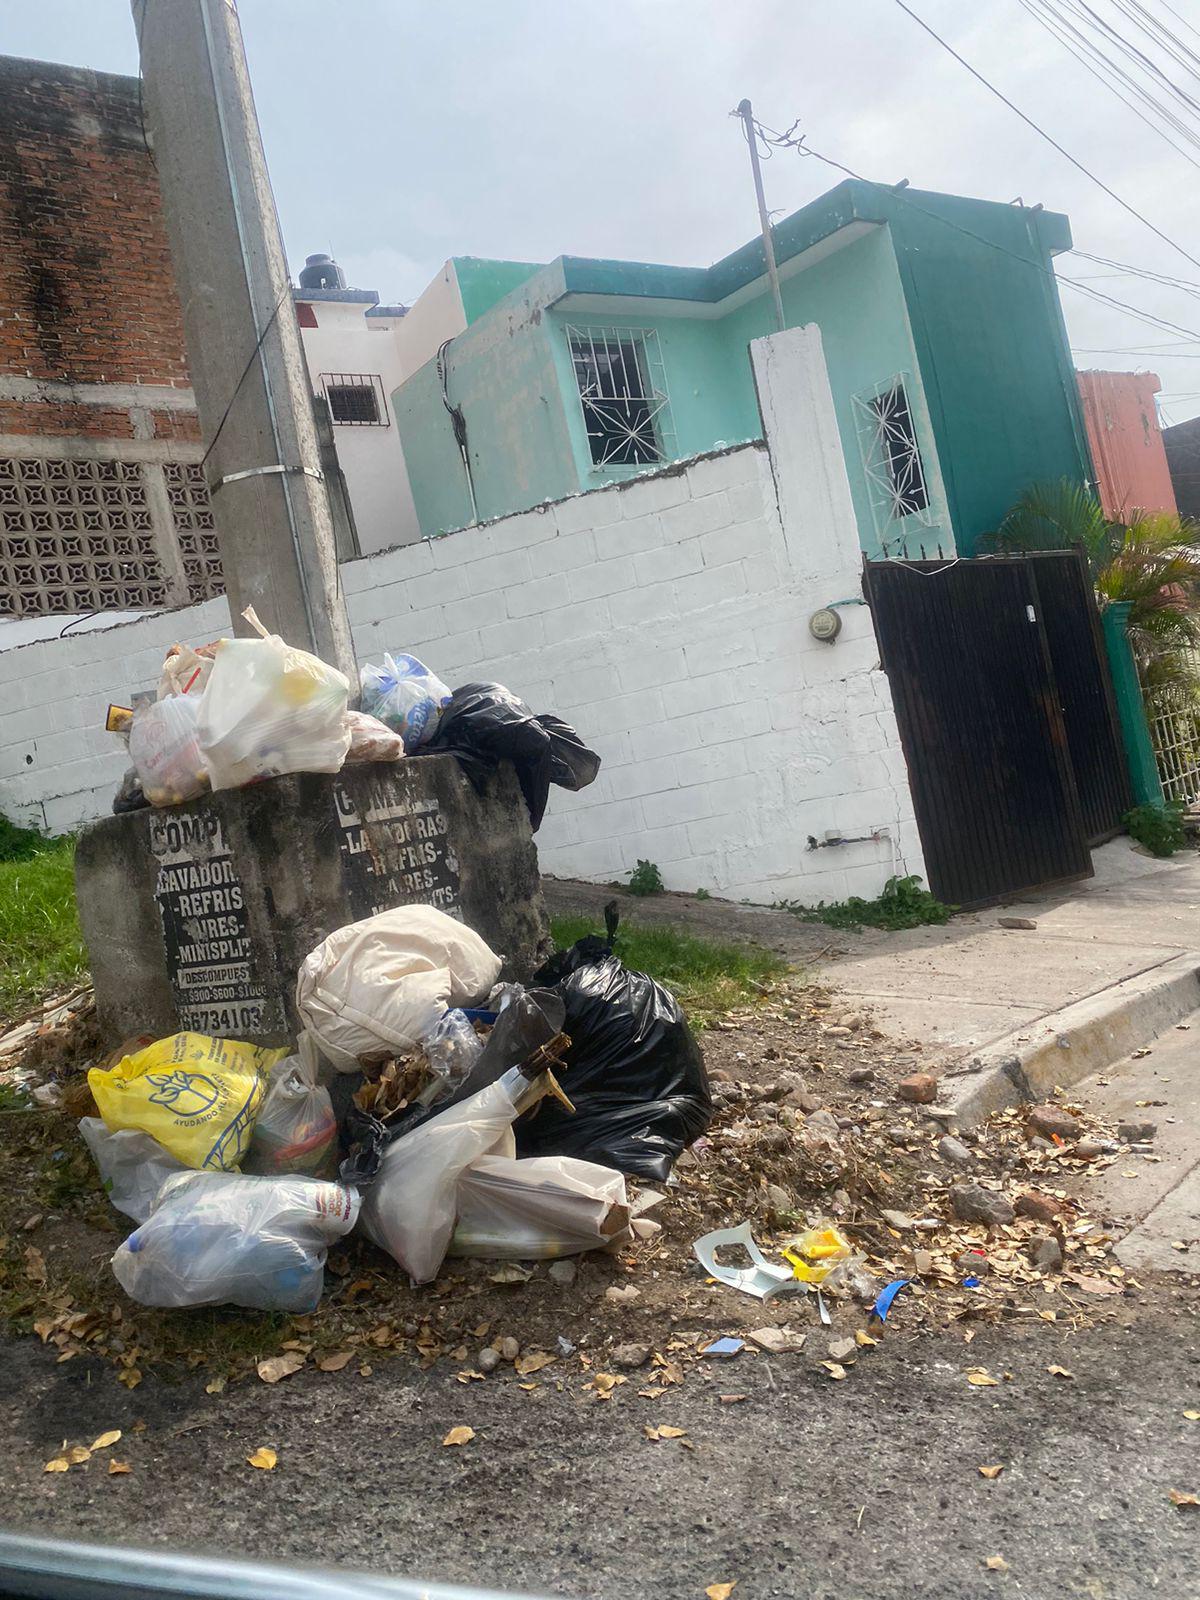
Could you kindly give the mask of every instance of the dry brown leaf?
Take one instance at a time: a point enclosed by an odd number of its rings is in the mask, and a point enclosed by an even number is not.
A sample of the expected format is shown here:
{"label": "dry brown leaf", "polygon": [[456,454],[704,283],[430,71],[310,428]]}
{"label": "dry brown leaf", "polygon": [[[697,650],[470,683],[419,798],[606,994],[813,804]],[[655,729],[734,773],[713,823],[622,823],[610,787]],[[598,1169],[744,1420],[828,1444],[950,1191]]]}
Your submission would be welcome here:
{"label": "dry brown leaf", "polygon": [[662,1386],[651,1386],[637,1391],[639,1397],[649,1399],[656,1399],[662,1396],[666,1392],[666,1388]]}
{"label": "dry brown leaf", "polygon": [[599,1397],[606,1400],[610,1397],[612,1392],[617,1386],[625,1384],[628,1380],[626,1376],[599,1372],[592,1375],[590,1382],[591,1386]]}
{"label": "dry brown leaf", "polygon": [[251,1466],[264,1471],[270,1471],[275,1469],[278,1459],[276,1451],[269,1447],[259,1447],[254,1453],[246,1458]]}
{"label": "dry brown leaf", "polygon": [[442,1443],[444,1447],[463,1446],[475,1438],[475,1430],[469,1426],[459,1425],[451,1429],[443,1439]]}
{"label": "dry brown leaf", "polygon": [[658,1433],[661,1438],[672,1439],[683,1438],[687,1430],[664,1424],[658,1427]]}
{"label": "dry brown leaf", "polygon": [[748,1395],[744,1394],[721,1394],[719,1397],[719,1403],[726,1405],[730,1405],[743,1402],[748,1399]]}
{"label": "dry brown leaf", "polygon": [[114,1458],[110,1458],[108,1465],[108,1475],[124,1475],[131,1474],[133,1469],[128,1463],[122,1462]]}
{"label": "dry brown leaf", "polygon": [[358,1368],[358,1373],[360,1377],[366,1378],[371,1376],[373,1372],[373,1367],[369,1364],[364,1364]]}
{"label": "dry brown leaf", "polygon": [[979,1474],[986,1479],[995,1480],[1000,1476],[1004,1469],[1004,1464],[995,1464],[993,1465],[979,1465],[978,1470]]}
{"label": "dry brown leaf", "polygon": [[845,1380],[847,1374],[845,1367],[839,1363],[832,1360],[827,1360],[819,1363],[831,1379],[837,1381]]}
{"label": "dry brown leaf", "polygon": [[47,1462],[43,1469],[44,1473],[66,1473],[69,1469],[69,1462],[63,1457],[56,1457]]}
{"label": "dry brown leaf", "polygon": [[862,1328],[855,1332],[855,1341],[858,1346],[863,1348],[874,1347],[878,1346],[878,1341]]}
{"label": "dry brown leaf", "polygon": [[139,1385],[142,1380],[142,1372],[136,1367],[130,1367],[118,1373],[118,1381],[131,1391]]}
{"label": "dry brown leaf", "polygon": [[1200,1421],[1200,1410],[1186,1410],[1182,1413],[1185,1419],[1193,1422]]}
{"label": "dry brown leaf", "polygon": [[269,1384],[274,1384],[292,1375],[306,1364],[306,1356],[300,1351],[288,1351],[281,1355],[259,1361],[256,1367],[257,1374],[262,1381]]}
{"label": "dry brown leaf", "polygon": [[355,1353],[352,1349],[333,1352],[318,1359],[317,1363],[318,1369],[323,1372],[332,1373],[343,1370],[355,1357]]}
{"label": "dry brown leaf", "polygon": [[1009,1565],[1005,1560],[1002,1555],[997,1554],[987,1557],[984,1564],[987,1569],[992,1571],[1005,1572],[1009,1571]]}
{"label": "dry brown leaf", "polygon": [[660,1431],[657,1427],[647,1424],[643,1424],[643,1432],[646,1438],[654,1442],[658,1442],[661,1437]]}
{"label": "dry brown leaf", "polygon": [[737,1579],[729,1582],[714,1583],[706,1588],[705,1593],[707,1600],[728,1600],[737,1585]]}
{"label": "dry brown leaf", "polygon": [[1106,1296],[1119,1295],[1124,1291],[1122,1285],[1109,1279],[1092,1274],[1078,1273],[1069,1273],[1064,1275],[1068,1280],[1084,1292],[1097,1296]]}
{"label": "dry brown leaf", "polygon": [[968,1383],[974,1386],[998,1386],[999,1380],[990,1375],[985,1369],[975,1368],[967,1371],[966,1375]]}
{"label": "dry brown leaf", "polygon": [[210,1395],[216,1395],[222,1393],[226,1387],[227,1379],[223,1376],[218,1376],[209,1381],[205,1387],[205,1392]]}
{"label": "dry brown leaf", "polygon": [[1172,1504],[1179,1508],[1200,1508],[1200,1496],[1192,1492],[1187,1492],[1171,1489],[1169,1493],[1169,1498]]}
{"label": "dry brown leaf", "polygon": [[526,1382],[518,1384],[518,1388],[526,1392],[533,1392],[539,1389],[540,1385],[535,1382]]}
{"label": "dry brown leaf", "polygon": [[30,1245],[24,1250],[25,1272],[27,1278],[36,1285],[45,1286],[47,1281],[47,1275],[45,1261],[41,1251]]}
{"label": "dry brown leaf", "polygon": [[67,1461],[71,1466],[85,1464],[91,1457],[91,1450],[82,1446],[74,1446],[65,1452]]}
{"label": "dry brown leaf", "polygon": [[117,1443],[123,1437],[120,1429],[105,1431],[95,1440],[90,1448],[93,1452],[99,1450],[108,1448]]}
{"label": "dry brown leaf", "polygon": [[460,1371],[455,1374],[456,1381],[465,1385],[475,1381],[485,1381],[485,1374],[477,1370],[471,1369],[466,1369]]}
{"label": "dry brown leaf", "polygon": [[517,1372],[522,1376],[529,1376],[551,1364],[557,1359],[554,1355],[544,1352],[533,1352],[527,1355],[520,1356],[514,1364]]}
{"label": "dry brown leaf", "polygon": [[1073,1379],[1073,1373],[1061,1365],[1051,1364],[1046,1369],[1048,1374],[1065,1379]]}

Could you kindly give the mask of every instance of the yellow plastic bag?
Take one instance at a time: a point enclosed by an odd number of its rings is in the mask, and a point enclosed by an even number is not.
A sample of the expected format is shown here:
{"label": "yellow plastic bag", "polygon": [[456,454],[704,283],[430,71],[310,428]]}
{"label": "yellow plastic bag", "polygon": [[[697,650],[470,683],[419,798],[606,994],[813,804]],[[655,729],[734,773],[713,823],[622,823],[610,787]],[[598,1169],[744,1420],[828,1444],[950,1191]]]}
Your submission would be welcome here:
{"label": "yellow plastic bag", "polygon": [[839,1267],[853,1259],[853,1248],[836,1227],[828,1224],[817,1228],[811,1228],[792,1242],[792,1246],[783,1248],[782,1253],[793,1268],[794,1277],[801,1282],[816,1285],[823,1283]]}
{"label": "yellow plastic bag", "polygon": [[194,1169],[236,1171],[249,1145],[270,1068],[287,1055],[287,1049],[268,1049],[242,1042],[183,1032],[158,1041],[120,1060],[112,1069],[92,1068],[87,1079],[104,1122],[110,1130],[135,1129],[148,1133],[181,1162]]}

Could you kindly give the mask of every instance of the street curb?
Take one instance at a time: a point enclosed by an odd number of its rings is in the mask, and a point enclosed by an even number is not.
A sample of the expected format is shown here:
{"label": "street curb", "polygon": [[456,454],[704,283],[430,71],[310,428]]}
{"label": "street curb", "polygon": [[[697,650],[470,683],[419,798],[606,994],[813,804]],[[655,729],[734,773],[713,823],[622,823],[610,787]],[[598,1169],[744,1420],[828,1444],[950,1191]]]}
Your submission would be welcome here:
{"label": "street curb", "polygon": [[1054,1013],[988,1047],[984,1053],[950,1069],[940,1078],[937,1113],[961,1128],[969,1128],[1000,1109],[1049,1097],[1057,1086],[1068,1086],[1124,1057],[1200,1007],[1200,952],[1188,952]]}

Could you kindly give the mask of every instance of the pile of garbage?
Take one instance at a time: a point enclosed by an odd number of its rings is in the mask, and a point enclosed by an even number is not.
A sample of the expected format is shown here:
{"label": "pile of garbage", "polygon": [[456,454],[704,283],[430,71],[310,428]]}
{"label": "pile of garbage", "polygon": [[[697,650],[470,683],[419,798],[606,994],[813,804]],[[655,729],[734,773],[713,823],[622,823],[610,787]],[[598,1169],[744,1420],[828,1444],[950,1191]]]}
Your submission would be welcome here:
{"label": "pile of garbage", "polygon": [[601,762],[569,725],[553,715],[538,715],[500,684],[471,683],[452,691],[415,656],[385,654],[382,666],[364,664],[360,672],[361,709],[353,709],[350,683],[341,672],[265,630],[251,606],[243,614],[258,638],[224,638],[197,648],[178,644],[167,652],[156,695],[131,707],[109,706],[106,728],[125,740],[131,762],[112,804],[114,813],[184,803],[206,794],[296,772],[338,773],[346,763],[391,762],[419,754],[453,753],[479,788],[502,759],[513,762],[535,832],[543,819],[551,783],[575,791],[594,781]]}
{"label": "pile of garbage", "polygon": [[395,1259],[415,1285],[433,1281],[447,1255],[533,1262],[627,1244],[636,1207],[626,1179],[665,1181],[684,1149],[706,1130],[714,1110],[701,1054],[677,1001],[648,975],[627,970],[614,954],[615,916],[607,939],[587,938],[551,959],[527,986],[498,982],[503,962],[474,931],[432,906],[398,907],[336,930],[311,951],[297,975],[296,1009],[304,1027],[293,1051],[187,1033],[136,1042],[87,1075],[95,1112],[78,1123],[112,1204],[139,1224],[111,1259],[114,1276],[135,1302],[160,1308],[224,1304],[305,1315],[317,1308],[329,1247],[356,1230]]}

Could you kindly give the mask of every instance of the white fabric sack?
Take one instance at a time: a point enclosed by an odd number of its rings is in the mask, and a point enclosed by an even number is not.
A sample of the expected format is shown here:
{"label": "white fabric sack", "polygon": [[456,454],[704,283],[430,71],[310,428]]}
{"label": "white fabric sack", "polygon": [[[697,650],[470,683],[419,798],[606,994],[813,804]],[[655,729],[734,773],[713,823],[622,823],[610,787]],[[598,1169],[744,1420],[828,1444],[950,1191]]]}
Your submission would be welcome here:
{"label": "white fabric sack", "polygon": [[350,1231],[359,1213],[357,1190],[304,1177],[260,1177],[229,1173],[189,1172],[168,1180],[149,1219],[129,1236],[112,1258],[113,1272],[126,1292],[140,1304],[174,1308],[221,1304],[301,1314],[314,1311],[321,1297],[327,1246]]}
{"label": "white fabric sack", "polygon": [[466,1168],[505,1137],[518,1110],[513,1097],[527,1085],[514,1069],[492,1084],[394,1141],[385,1152],[377,1177],[365,1192],[361,1215],[361,1231],[402,1265],[416,1285],[429,1282],[437,1275],[455,1228],[458,1181]]}
{"label": "white fabric sack", "polygon": [[306,957],[297,977],[296,1004],[301,1018],[328,1060],[342,1072],[359,1071],[360,1063],[385,1059],[414,1048],[438,1023],[448,1008],[478,1005],[498,978],[502,963],[477,933],[443,912],[427,905],[398,907],[334,931]]}
{"label": "white fabric sack", "polygon": [[[236,787],[261,779],[293,772],[336,772],[341,769],[352,739],[346,717],[350,687],[344,675],[307,652],[289,646],[277,636],[264,634],[260,639],[228,638],[218,641],[212,671],[200,700],[197,730],[201,750],[213,790]],[[262,630],[251,610],[249,620]]]}
{"label": "white fabric sack", "polygon": [[630,1212],[624,1175],[597,1164],[570,1157],[547,1156],[518,1160],[494,1153],[481,1156],[461,1175],[457,1188],[458,1218],[448,1255],[522,1260],[554,1258],[612,1246],[627,1235]]}
{"label": "white fabric sack", "polygon": [[96,1163],[105,1193],[116,1208],[138,1222],[144,1222],[152,1213],[161,1188],[168,1179],[189,1170],[149,1133],[133,1129],[110,1130],[101,1118],[87,1117],[79,1121],[79,1130]]}

